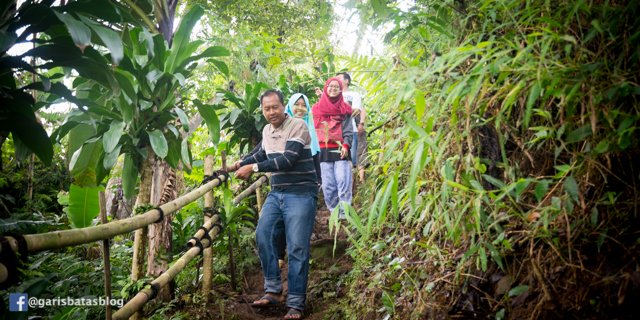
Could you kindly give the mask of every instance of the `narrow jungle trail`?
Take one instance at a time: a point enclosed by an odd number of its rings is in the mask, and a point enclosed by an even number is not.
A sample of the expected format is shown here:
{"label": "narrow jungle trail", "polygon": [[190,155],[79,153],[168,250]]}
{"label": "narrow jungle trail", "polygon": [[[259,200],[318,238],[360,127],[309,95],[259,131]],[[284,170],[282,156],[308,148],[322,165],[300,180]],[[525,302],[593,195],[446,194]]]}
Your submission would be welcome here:
{"label": "narrow jungle trail", "polygon": [[[311,258],[307,302],[304,319],[325,319],[326,315],[333,313],[338,310],[336,302],[344,296],[344,289],[339,282],[339,278],[351,270],[352,264],[351,258],[345,252],[347,244],[344,234],[339,234],[334,251],[334,236],[329,233],[328,225],[330,213],[326,209],[318,211],[311,243]],[[214,289],[212,301],[202,307],[182,309],[193,319],[236,319],[240,320],[257,319],[282,319],[288,309],[285,304],[279,306],[264,308],[251,307],[251,303],[263,295],[263,278],[260,266],[256,264],[254,268],[245,271],[239,280],[241,287],[239,293],[228,291],[227,287]],[[286,264],[282,269],[282,276],[285,296],[287,285],[287,269]]]}

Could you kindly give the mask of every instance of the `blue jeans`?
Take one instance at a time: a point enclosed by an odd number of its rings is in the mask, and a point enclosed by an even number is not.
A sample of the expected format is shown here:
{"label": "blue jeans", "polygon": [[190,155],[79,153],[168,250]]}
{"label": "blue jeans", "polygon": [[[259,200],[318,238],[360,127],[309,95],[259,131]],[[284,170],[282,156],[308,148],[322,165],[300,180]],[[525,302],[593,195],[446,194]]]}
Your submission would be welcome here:
{"label": "blue jeans", "polygon": [[287,306],[300,310],[304,310],[306,298],[306,292],[308,280],[310,249],[310,239],[315,221],[317,195],[304,195],[276,192],[271,191],[268,195],[263,206],[256,231],[256,237],[259,255],[264,275],[264,288],[266,293],[281,293],[283,288],[278,263],[278,249],[282,234],[285,233],[288,255],[288,285]]}
{"label": "blue jeans", "polygon": [[357,153],[358,139],[357,130],[354,130],[353,135],[352,144],[350,149],[350,153],[352,161],[354,167],[357,167],[358,162],[357,155],[358,151]]}
{"label": "blue jeans", "polygon": [[[341,200],[351,205],[352,197],[352,166],[350,161],[346,160],[339,160],[341,161],[329,162],[321,162],[322,188],[325,201],[327,208],[332,212],[338,205]],[[341,210],[341,218],[343,214]]]}

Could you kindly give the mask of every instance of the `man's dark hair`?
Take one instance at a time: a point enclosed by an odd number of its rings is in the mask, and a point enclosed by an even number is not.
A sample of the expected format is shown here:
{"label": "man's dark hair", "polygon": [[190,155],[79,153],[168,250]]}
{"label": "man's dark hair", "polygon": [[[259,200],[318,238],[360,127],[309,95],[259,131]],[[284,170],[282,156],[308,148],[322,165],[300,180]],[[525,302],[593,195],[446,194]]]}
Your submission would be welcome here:
{"label": "man's dark hair", "polygon": [[344,79],[348,81],[350,85],[352,81],[350,75],[346,72],[340,72],[336,74],[336,76],[341,75],[343,75]]}
{"label": "man's dark hair", "polygon": [[266,91],[260,96],[260,103],[262,106],[263,99],[264,97],[272,95],[277,95],[282,105],[284,105],[284,96],[282,92],[276,89],[270,89]]}

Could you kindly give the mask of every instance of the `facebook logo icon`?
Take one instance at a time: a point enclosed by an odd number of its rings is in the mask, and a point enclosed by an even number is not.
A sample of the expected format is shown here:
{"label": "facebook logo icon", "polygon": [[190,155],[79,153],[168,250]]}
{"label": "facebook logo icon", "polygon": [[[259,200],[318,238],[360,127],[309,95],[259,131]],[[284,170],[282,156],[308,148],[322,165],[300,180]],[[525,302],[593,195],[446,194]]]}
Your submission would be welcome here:
{"label": "facebook logo icon", "polygon": [[28,296],[27,294],[15,293],[11,293],[9,297],[9,311],[20,312],[26,312],[28,309]]}

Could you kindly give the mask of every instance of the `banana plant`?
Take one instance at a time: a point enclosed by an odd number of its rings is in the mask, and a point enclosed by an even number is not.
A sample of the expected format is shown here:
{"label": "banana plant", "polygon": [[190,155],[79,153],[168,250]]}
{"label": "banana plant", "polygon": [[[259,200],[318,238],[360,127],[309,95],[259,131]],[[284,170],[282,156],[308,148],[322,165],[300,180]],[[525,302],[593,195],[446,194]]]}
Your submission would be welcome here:
{"label": "banana plant", "polygon": [[[95,182],[100,173],[78,169],[96,163],[98,156],[94,151],[99,139],[93,137],[100,128],[94,126],[94,120],[88,113],[88,108],[103,108],[94,101],[82,99],[82,94],[74,94],[61,80],[73,70],[78,74],[77,83],[89,82],[109,93],[106,97],[117,97],[121,89],[118,79],[112,67],[121,64],[124,57],[124,46],[118,30],[121,26],[133,26],[138,22],[120,4],[106,0],[86,1],[71,1],[64,5],[55,5],[54,1],[27,0],[18,7],[17,1],[5,1],[0,7],[0,39],[0,139],[2,143],[10,132],[16,146],[16,154],[27,154],[25,150],[32,152],[46,164],[50,164],[53,153],[52,141],[37,119],[36,114],[39,109],[64,99],[77,105],[80,109],[75,121],[77,128],[70,138],[72,148],[86,144],[85,152],[72,158],[72,172],[76,175],[69,198],[69,218],[74,227],[83,227],[89,225],[99,212],[97,197],[100,189]],[[24,73],[33,75],[38,81],[23,85]],[[32,48],[22,53],[11,55],[8,50],[15,47]],[[40,91],[37,101],[29,90]],[[68,123],[63,129],[70,128]]]}
{"label": "banana plant", "polygon": [[[193,103],[184,97],[189,87],[187,80],[200,61],[210,59],[218,66],[224,66],[223,62],[212,58],[230,54],[224,47],[210,46],[200,52],[203,41],[190,41],[191,31],[204,11],[195,5],[181,20],[170,47],[161,34],[152,35],[146,28],[136,27],[123,30],[124,54],[118,66],[113,69],[113,76],[119,89],[117,92],[91,79],[80,77],[74,81],[75,97],[84,103],[85,108],[74,111],[67,118],[64,124],[54,132],[53,138],[59,140],[68,134],[71,142],[69,148],[71,154],[70,169],[74,178],[74,184],[87,188],[95,187],[104,180],[116,163],[119,156],[124,155],[122,175],[124,196],[130,199],[134,196],[138,178],[143,173],[143,165],[154,156],[166,161],[174,169],[181,163],[188,169],[192,160],[187,139],[181,137],[180,130],[189,131],[188,117],[183,107]],[[198,108],[207,125],[211,128],[218,122],[217,116],[210,106],[199,103]]]}
{"label": "banana plant", "polygon": [[[15,143],[17,154],[25,154],[25,150],[32,152],[46,164],[50,164],[53,153],[53,147],[48,135],[37,119],[35,114],[39,109],[63,98],[68,101],[82,105],[65,85],[60,81],[64,74],[72,70],[86,79],[90,79],[113,92],[119,92],[118,83],[111,69],[111,64],[119,64],[123,57],[123,47],[117,32],[107,25],[114,23],[134,23],[135,21],[119,4],[104,0],[94,1],[91,5],[86,1],[74,1],[62,6],[54,4],[53,0],[27,0],[18,6],[17,1],[3,1],[0,5],[0,83],[0,142],[4,142],[10,133]],[[37,102],[30,90],[42,91]],[[26,75],[33,75],[33,81],[25,84]],[[107,49],[108,54],[104,55],[98,51]],[[19,48],[31,48],[21,53]]]}

